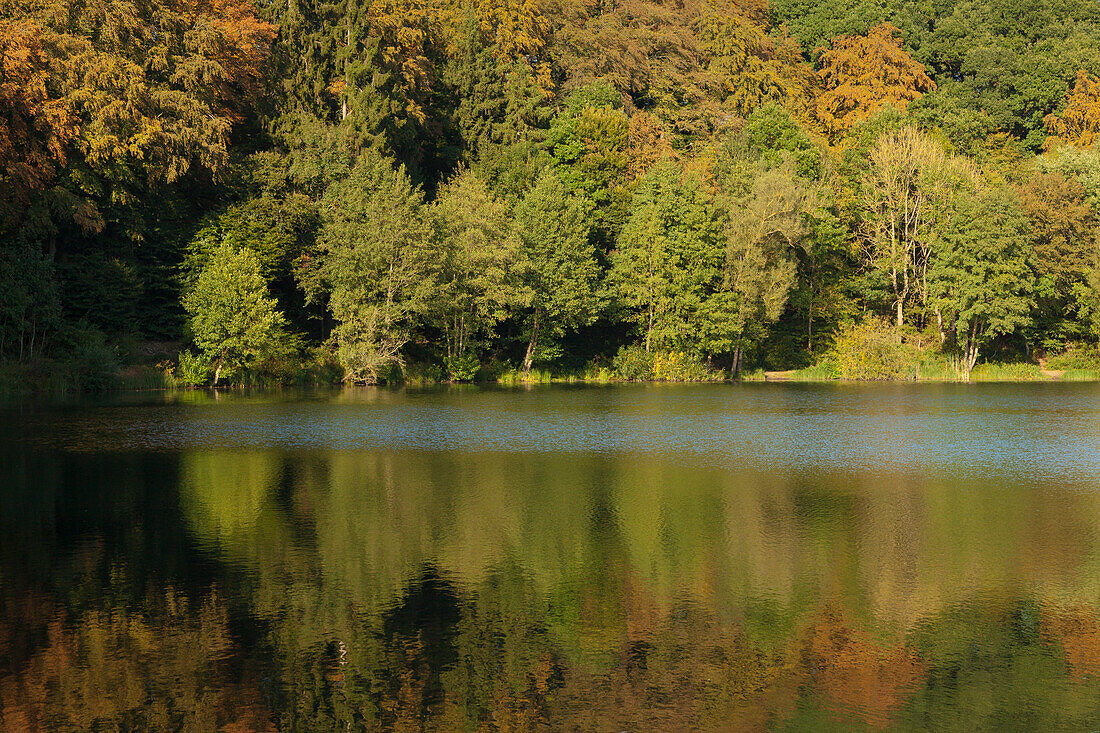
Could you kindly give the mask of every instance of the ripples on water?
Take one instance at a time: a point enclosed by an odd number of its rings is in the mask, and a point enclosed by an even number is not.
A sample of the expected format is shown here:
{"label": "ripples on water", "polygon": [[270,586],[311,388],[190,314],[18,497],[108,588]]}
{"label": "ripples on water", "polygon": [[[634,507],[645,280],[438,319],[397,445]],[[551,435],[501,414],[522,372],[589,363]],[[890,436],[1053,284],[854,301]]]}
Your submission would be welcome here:
{"label": "ripples on water", "polygon": [[1100,389],[1090,385],[768,385],[401,391],[368,390],[267,397],[184,395],[51,407],[13,406],[0,413],[0,726],[4,730],[879,730],[1080,730],[1100,727],[1100,429]]}
{"label": "ripples on water", "polygon": [[27,415],[10,436],[25,444],[83,451],[179,451],[217,449],[274,449],[553,452],[654,452],[737,459],[766,467],[852,469],[889,467],[1060,476],[1090,480],[1100,475],[1100,434],[1095,389],[1090,385],[749,385],[732,386],[668,386],[400,393],[353,389],[331,400],[280,400],[225,398],[190,404],[115,406],[75,411],[61,419],[54,413]]}

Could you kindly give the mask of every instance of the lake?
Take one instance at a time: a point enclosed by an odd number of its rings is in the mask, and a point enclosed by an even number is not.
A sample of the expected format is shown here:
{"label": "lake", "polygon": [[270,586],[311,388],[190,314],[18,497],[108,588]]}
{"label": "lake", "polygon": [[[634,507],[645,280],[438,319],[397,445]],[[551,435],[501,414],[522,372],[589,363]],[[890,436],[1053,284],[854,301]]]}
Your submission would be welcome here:
{"label": "lake", "polygon": [[1100,384],[768,384],[325,391],[271,394],[156,393],[0,408],[0,729],[7,731],[643,731],[1100,730]]}

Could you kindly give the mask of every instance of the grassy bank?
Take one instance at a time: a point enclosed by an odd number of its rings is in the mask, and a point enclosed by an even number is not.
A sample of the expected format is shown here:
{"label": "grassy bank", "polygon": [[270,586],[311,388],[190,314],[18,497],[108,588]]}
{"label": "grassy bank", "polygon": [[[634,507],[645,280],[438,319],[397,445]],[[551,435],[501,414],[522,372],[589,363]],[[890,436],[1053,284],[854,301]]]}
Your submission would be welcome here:
{"label": "grassy bank", "polygon": [[[922,382],[1075,382],[1100,381],[1100,352],[1074,349],[1040,364],[1023,362],[982,363],[968,375],[957,358],[933,348],[921,348],[889,334],[864,329],[837,339],[835,345],[809,368],[768,371],[760,367],[744,370],[735,381],[831,382],[836,381]],[[211,366],[177,344],[140,345],[123,349],[96,342],[95,348],[76,351],[66,360],[40,360],[30,363],[0,363],[0,398],[92,392],[167,390],[210,387],[212,382]],[[729,371],[720,370],[684,352],[647,352],[639,346],[624,347],[611,360],[596,360],[575,369],[534,368],[526,372],[504,361],[489,360],[474,369],[467,380],[454,379],[440,363],[411,362],[390,372],[386,385],[415,387],[452,384],[462,381],[509,386],[547,384],[689,383],[730,382]],[[314,348],[258,362],[251,370],[228,375],[218,387],[257,389],[288,387],[339,386],[345,373],[330,353]]]}
{"label": "grassy bank", "polygon": [[1063,381],[1100,381],[1100,351],[1094,346],[1072,346],[1061,354],[1035,362],[1008,358],[978,364],[968,372],[962,359],[950,348],[942,349],[935,335],[908,330],[898,330],[888,323],[874,319],[842,328],[837,334],[831,348],[811,366],[794,370],[765,372],[766,379],[806,382],[833,381],[948,382],[1020,382]]}
{"label": "grassy bank", "polygon": [[[511,386],[525,386],[559,384],[590,384],[595,385],[653,383],[785,382],[800,383],[850,382],[943,383],[1100,382],[1100,369],[1044,370],[1034,363],[978,364],[967,381],[966,376],[948,369],[932,370],[917,374],[867,379],[849,378],[838,375],[833,365],[823,364],[796,370],[770,371],[759,369],[744,372],[735,380],[716,375],[705,379],[624,378],[605,368],[590,371],[557,373],[547,370],[534,369],[527,373],[514,369],[507,370],[492,378],[473,379],[472,384]],[[64,370],[42,373],[6,365],[0,369],[0,398],[7,399],[35,396],[63,395],[84,392],[127,392],[210,388],[211,384],[193,385],[180,383],[169,375],[152,367],[128,368],[105,382],[98,380],[92,389]],[[340,386],[341,379],[319,379],[317,374],[303,373],[289,379],[252,378],[222,383],[219,389],[272,389],[286,387]],[[392,380],[382,386],[432,387],[459,383],[441,378],[426,378],[414,372],[408,378]]]}
{"label": "grassy bank", "polygon": [[1100,381],[1100,369],[1045,370],[1038,364],[1017,362],[1013,363],[990,363],[977,365],[968,377],[964,372],[949,365],[906,374],[868,378],[846,377],[839,375],[833,365],[821,364],[802,369],[785,371],[765,372],[764,379],[772,381],[812,382],[839,381],[920,382],[932,383],[955,382],[1047,382],[1068,381],[1079,382]]}

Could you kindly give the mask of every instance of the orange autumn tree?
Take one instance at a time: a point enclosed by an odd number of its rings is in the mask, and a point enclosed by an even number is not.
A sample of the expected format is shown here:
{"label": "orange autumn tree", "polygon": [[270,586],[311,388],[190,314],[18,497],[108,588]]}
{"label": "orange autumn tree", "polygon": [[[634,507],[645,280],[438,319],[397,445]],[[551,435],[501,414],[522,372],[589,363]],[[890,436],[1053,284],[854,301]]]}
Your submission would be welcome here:
{"label": "orange autumn tree", "polygon": [[29,200],[31,193],[49,186],[58,167],[66,163],[65,147],[76,131],[73,117],[65,99],[60,98],[51,87],[49,76],[49,60],[42,42],[42,29],[32,21],[0,18],[0,223],[10,220]]}
{"label": "orange autumn tree", "polygon": [[276,733],[271,714],[258,692],[260,683],[248,671],[238,672],[232,664],[242,658],[229,629],[227,605],[215,593],[198,603],[169,588],[164,594],[150,593],[139,612],[118,608],[106,610],[92,609],[70,615],[33,593],[11,605],[0,619],[0,649],[11,650],[10,640],[33,633],[34,643],[21,645],[22,663],[12,667],[0,664],[0,731],[202,730],[223,733]]}
{"label": "orange autumn tree", "polygon": [[826,609],[817,621],[805,631],[803,658],[809,665],[812,677],[832,714],[839,721],[850,722],[853,717],[872,729],[887,729],[896,723],[895,716],[923,680],[928,667],[913,648],[903,643],[882,644],[834,609]]}
{"label": "orange autumn tree", "polygon": [[664,157],[674,157],[674,151],[668,139],[667,133],[660,121],[653,115],[639,110],[630,117],[628,125],[627,174],[629,180],[635,180],[646,172],[653,165]]}
{"label": "orange autumn tree", "polygon": [[841,36],[832,40],[832,48],[822,51],[819,58],[821,66],[818,74],[824,89],[818,98],[816,106],[817,117],[833,137],[845,133],[856,124],[867,119],[888,104],[902,110],[912,101],[935,89],[935,85],[920,63],[914,60],[901,46],[898,29],[887,22],[871,29],[866,36]]}
{"label": "orange autumn tree", "polygon": [[[52,132],[38,133],[51,160],[64,161],[67,142],[70,163],[91,175],[81,175],[78,194],[119,205],[132,200],[144,186],[177,180],[195,164],[215,172],[227,162],[232,124],[241,118],[259,84],[275,27],[258,19],[252,0],[160,0],[146,3],[127,0],[91,0],[77,4],[62,0],[0,0],[0,33],[4,50],[3,95],[22,94],[22,109],[37,109],[38,129],[51,128]],[[15,149],[19,170],[43,169],[43,154],[32,146]],[[15,59],[15,76],[8,69]],[[15,115],[7,114],[9,128]]]}
{"label": "orange autumn tree", "polygon": [[1100,673],[1100,624],[1096,609],[1083,605],[1063,609],[1053,608],[1045,611],[1041,618],[1040,633],[1045,641],[1062,647],[1070,677],[1078,680],[1095,679]]}
{"label": "orange autumn tree", "polygon": [[1046,144],[1047,148],[1062,143],[1091,149],[1100,134],[1100,80],[1092,80],[1084,70],[1079,70],[1074,87],[1067,95],[1067,104],[1061,115],[1051,113],[1045,117],[1044,121],[1051,135]]}

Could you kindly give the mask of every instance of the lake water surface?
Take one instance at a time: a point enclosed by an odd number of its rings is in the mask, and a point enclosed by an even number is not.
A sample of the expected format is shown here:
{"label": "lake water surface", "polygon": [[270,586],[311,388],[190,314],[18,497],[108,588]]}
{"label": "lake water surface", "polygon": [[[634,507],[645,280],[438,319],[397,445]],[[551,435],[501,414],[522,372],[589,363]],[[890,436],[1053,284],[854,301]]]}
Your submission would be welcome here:
{"label": "lake water surface", "polygon": [[855,385],[745,384],[393,391],[372,389],[268,395],[186,393],[0,407],[0,731],[631,731],[1100,730],[1100,386],[1083,384]]}

